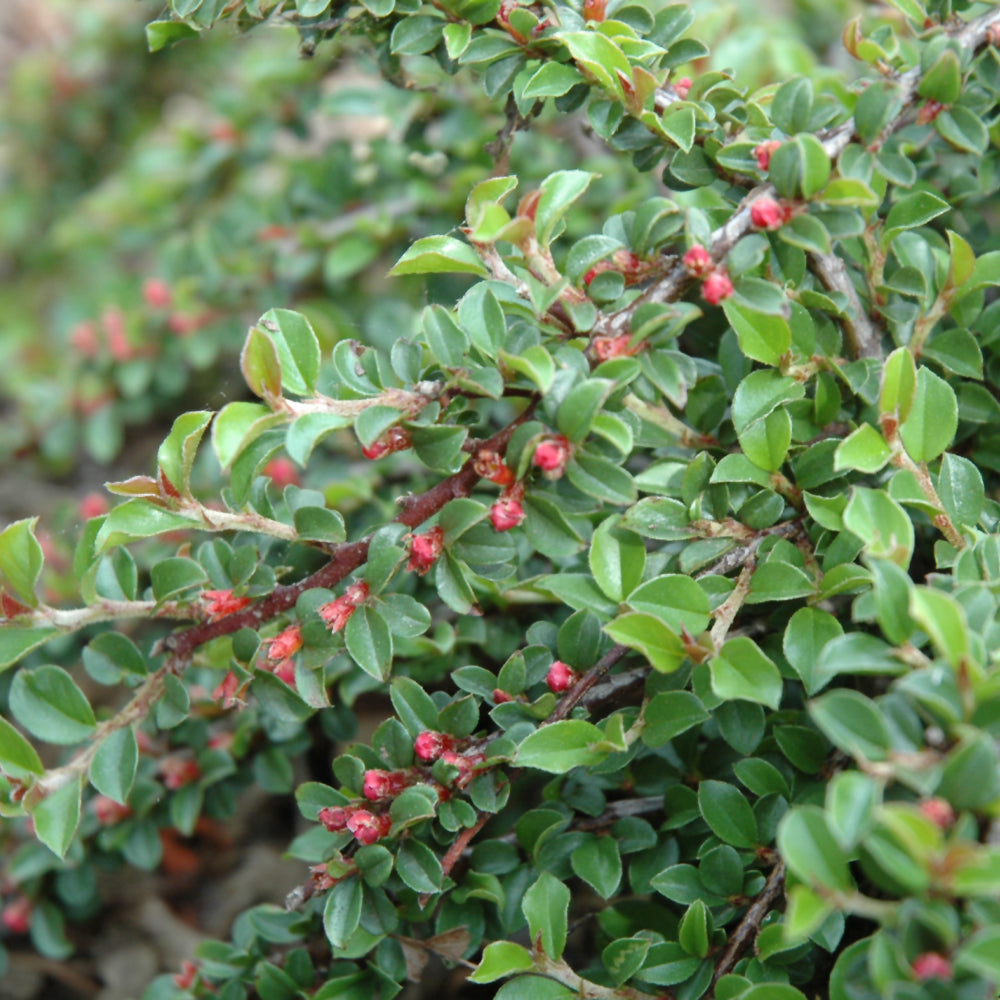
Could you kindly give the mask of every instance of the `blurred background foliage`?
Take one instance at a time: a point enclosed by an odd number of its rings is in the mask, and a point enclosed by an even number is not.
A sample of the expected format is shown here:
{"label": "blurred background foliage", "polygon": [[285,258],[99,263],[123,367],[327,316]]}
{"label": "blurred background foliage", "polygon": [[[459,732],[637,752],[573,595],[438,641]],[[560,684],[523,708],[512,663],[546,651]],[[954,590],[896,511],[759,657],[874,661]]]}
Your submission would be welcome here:
{"label": "blurred background foliage", "polygon": [[[405,58],[385,80],[373,60],[385,61],[384,38],[340,35],[303,59],[293,11],[242,35],[227,26],[153,54],[146,51],[144,30],[163,5],[105,0],[8,0],[0,15],[0,331],[0,473],[20,459],[38,474],[83,491],[108,478],[108,465],[135,472],[174,414],[188,408],[221,406],[237,390],[235,357],[247,326],[269,306],[293,306],[307,313],[327,343],[352,335],[383,344],[399,335],[425,300],[454,301],[458,280],[383,279],[388,267],[414,238],[456,225],[469,187],[492,172],[517,172],[523,192],[556,168],[578,167],[603,173],[578,212],[581,233],[599,228],[600,220],[646,194],[624,186],[622,168],[567,115],[550,114],[515,137],[507,164],[489,144],[506,122],[460,73],[444,92],[423,89],[442,69],[427,56]],[[759,11],[736,3],[698,2],[702,35],[713,47],[713,60],[752,85],[809,71],[839,45],[839,31],[857,4],[844,0],[774,3],[776,19],[765,28]],[[36,512],[38,495],[26,489],[5,497],[0,512],[6,519]]]}

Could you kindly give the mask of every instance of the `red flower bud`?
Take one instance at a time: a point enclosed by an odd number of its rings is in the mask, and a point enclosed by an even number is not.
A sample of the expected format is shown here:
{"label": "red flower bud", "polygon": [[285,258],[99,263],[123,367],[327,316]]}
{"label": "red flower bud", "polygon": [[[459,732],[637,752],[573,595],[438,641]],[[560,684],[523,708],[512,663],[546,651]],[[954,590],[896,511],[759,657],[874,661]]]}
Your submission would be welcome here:
{"label": "red flower bud", "polygon": [[343,595],[321,607],[318,612],[333,634],[344,628],[355,611],[368,597],[370,592],[367,583],[359,582],[348,587]]}
{"label": "red flower bud", "polygon": [[444,533],[440,527],[434,527],[425,533],[412,536],[410,544],[410,554],[407,569],[422,575],[428,572],[437,560],[443,548]]}
{"label": "red flower bud", "polygon": [[613,266],[610,262],[606,261],[600,261],[587,271],[583,278],[583,283],[588,286],[597,275],[606,271],[612,270]]}
{"label": "red flower bud", "polygon": [[758,145],[753,152],[760,170],[764,171],[768,170],[772,154],[783,144],[777,140],[768,140]]}
{"label": "red flower bud", "polygon": [[490,518],[495,530],[499,532],[507,531],[521,524],[526,519],[526,514],[520,501],[512,498],[501,497],[491,506]]}
{"label": "red flower bud", "polygon": [[262,641],[261,646],[266,650],[265,655],[266,659],[280,663],[286,661],[302,647],[301,625],[295,624],[288,627],[276,636]]}
{"label": "red flower bud", "polygon": [[211,694],[212,700],[220,704],[223,709],[230,709],[240,701],[241,687],[238,676],[232,671],[228,671],[224,678]]}
{"label": "red flower bud", "polygon": [[731,297],[734,293],[734,287],[728,275],[723,271],[715,271],[707,277],[702,286],[702,296],[709,305],[717,305],[722,301]]}
{"label": "red flower bud", "polygon": [[395,426],[388,429],[383,436],[371,444],[362,448],[362,453],[368,460],[375,460],[397,451],[403,450],[411,446],[411,441],[409,433],[405,428]]}
{"label": "red flower bud", "polygon": [[453,737],[447,734],[435,731],[424,731],[419,734],[414,743],[414,750],[417,757],[423,761],[430,762],[437,760],[445,751],[453,749],[455,744]]}
{"label": "red flower bud", "polygon": [[80,322],[73,327],[69,335],[70,344],[78,352],[86,357],[93,358],[99,354],[100,346],[95,325],[91,322]]}
{"label": "red flower bud", "polygon": [[495,704],[500,704],[514,701],[513,696],[499,688],[495,688],[492,693],[492,697]]}
{"label": "red flower bud", "polygon": [[183,959],[180,972],[173,975],[173,982],[179,989],[186,990],[190,988],[194,984],[198,974],[198,967],[193,961]]}
{"label": "red flower bud", "polygon": [[931,797],[921,801],[918,808],[922,814],[943,830],[949,827],[955,822],[955,813],[953,807],[946,799],[939,797]]}
{"label": "red flower bud", "polygon": [[693,81],[688,77],[684,76],[677,80],[673,85],[675,93],[681,100],[685,100],[688,96]]}
{"label": "red flower bud", "polygon": [[941,954],[934,952],[927,952],[918,956],[914,961],[912,967],[914,977],[919,981],[924,981],[930,979],[938,979],[949,981],[952,977],[952,967],[950,961]]}
{"label": "red flower bud", "polygon": [[152,278],[145,281],[142,290],[143,298],[149,307],[155,309],[165,309],[170,305],[172,298],[172,293],[169,285],[161,279]]}
{"label": "red flower bud", "polygon": [[751,220],[754,226],[760,229],[771,230],[779,229],[785,221],[785,213],[782,207],[773,199],[769,197],[762,197],[754,201],[751,206]]}
{"label": "red flower bud", "polygon": [[318,821],[324,825],[329,832],[337,832],[347,828],[348,819],[353,811],[342,807],[325,807],[319,810],[318,817]]}
{"label": "red flower bud", "polygon": [[556,435],[542,440],[536,447],[533,457],[533,464],[544,472],[547,478],[558,479],[563,475],[571,454],[571,446],[569,440],[563,435]]}
{"label": "red flower bud", "polygon": [[482,449],[477,452],[472,466],[478,475],[502,486],[508,486],[514,483],[515,479],[514,473],[504,462],[502,458],[497,452],[486,449]]}
{"label": "red flower bud", "polygon": [[945,109],[945,105],[935,100],[926,100],[918,110],[916,118],[916,123],[922,125],[932,123],[941,113]]}
{"label": "red flower bud", "polygon": [[124,805],[105,795],[97,795],[93,801],[93,806],[96,817],[101,826],[112,826],[131,814],[130,806]]}
{"label": "red flower bud", "polygon": [[101,321],[112,357],[117,361],[127,361],[133,357],[134,351],[127,332],[125,316],[121,309],[113,307],[108,309],[102,314]]}
{"label": "red flower bud", "polygon": [[214,590],[210,591],[203,591],[200,595],[206,617],[211,623],[241,610],[252,603],[249,597],[238,597],[234,595],[232,590]]}
{"label": "red flower bud", "polygon": [[595,358],[601,362],[616,358],[634,356],[643,350],[646,342],[642,340],[632,344],[632,334],[626,333],[615,336],[596,335],[591,341],[591,345]]}
{"label": "red flower bud", "polygon": [[399,771],[390,771],[378,769],[370,769],[364,774],[363,793],[364,797],[372,801],[397,795],[406,788],[408,783],[406,773]]}
{"label": "red flower bud", "polygon": [[603,22],[605,18],[607,0],[584,0],[582,8],[582,14],[585,21]]}
{"label": "red flower bud", "polygon": [[28,934],[30,927],[30,921],[32,910],[32,903],[25,895],[18,895],[7,903],[0,912],[0,923],[9,931],[14,934]]}
{"label": "red flower bud", "polygon": [[269,477],[279,489],[283,489],[288,485],[299,485],[300,479],[298,470],[291,458],[283,457],[277,457],[268,462],[264,467],[263,474]]}
{"label": "red flower bud", "polygon": [[700,245],[695,245],[686,252],[683,258],[683,263],[690,274],[700,277],[710,274],[714,269],[715,265],[707,249]]}
{"label": "red flower bud", "polygon": [[576,684],[579,679],[579,674],[562,661],[556,659],[551,666],[546,677],[546,682],[551,691],[555,693],[562,693]]}
{"label": "red flower bud", "polygon": [[165,786],[171,790],[177,790],[197,780],[202,774],[196,761],[190,758],[170,757],[165,757],[159,761],[159,769]]}
{"label": "red flower bud", "polygon": [[109,505],[107,499],[100,493],[93,492],[86,495],[79,503],[78,510],[80,517],[85,520],[100,516],[107,513],[109,509]]}
{"label": "red flower bud", "polygon": [[359,842],[365,845],[370,845],[387,835],[391,827],[391,819],[386,815],[376,815],[362,808],[353,812],[347,822],[347,828]]}

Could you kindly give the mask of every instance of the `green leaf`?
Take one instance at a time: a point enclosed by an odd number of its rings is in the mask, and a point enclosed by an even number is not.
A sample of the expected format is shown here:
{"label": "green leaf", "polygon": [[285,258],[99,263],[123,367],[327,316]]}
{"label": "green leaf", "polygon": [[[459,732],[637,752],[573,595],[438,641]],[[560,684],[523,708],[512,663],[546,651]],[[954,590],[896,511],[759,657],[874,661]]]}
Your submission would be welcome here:
{"label": "green leaf", "polygon": [[619,602],[632,592],[641,578],[644,570],[646,553],[644,544],[638,535],[618,527],[618,518],[607,518],[593,534],[589,552],[589,564],[596,583],[610,600]]}
{"label": "green leaf", "polygon": [[680,666],[686,655],[681,638],[658,618],[646,613],[630,612],[619,616],[605,626],[605,632],[615,641],[638,651],[644,655],[655,669],[664,673],[671,673]]}
{"label": "green leaf", "polygon": [[141,498],[135,498],[115,507],[105,519],[95,539],[95,551],[102,552],[109,548],[137,538],[145,538],[172,531],[192,528],[201,523]]}
{"label": "green leaf", "polygon": [[600,746],[604,739],[604,733],[596,726],[581,720],[563,720],[546,725],[531,733],[523,740],[517,750],[516,761],[518,765],[552,773],[564,773],[578,766],[585,766],[599,763],[607,757],[608,750]]}
{"label": "green leaf", "polygon": [[157,464],[160,471],[177,491],[183,495],[189,495],[189,483],[191,470],[200,441],[213,416],[212,411],[196,411],[182,414],[175,420],[170,433],[160,446],[157,455]]}
{"label": "green leaf", "polygon": [[614,940],[604,948],[601,958],[604,965],[616,986],[620,986],[638,972],[645,962],[651,943],[647,938],[631,937]]}
{"label": "green leaf", "polygon": [[910,590],[909,610],[914,620],[929,636],[938,654],[944,656],[955,669],[963,669],[965,658],[969,655],[969,624],[964,608],[953,596],[929,587],[917,586]]}
{"label": "green leaf", "polygon": [[401,879],[414,891],[422,893],[436,893],[441,891],[443,876],[441,864],[433,850],[425,844],[411,837],[404,840],[396,856],[396,870]]}
{"label": "green leaf", "polygon": [[883,490],[876,490],[855,486],[843,514],[844,525],[863,541],[870,555],[889,559],[904,567],[908,565],[913,551],[914,541],[914,531],[913,524],[903,508]]}
{"label": "green leaf", "polygon": [[709,661],[712,691],[723,700],[743,700],[763,704],[777,711],[780,704],[783,686],[780,672],[774,663],[753,640],[746,636],[740,636],[726,642],[718,654]]}
{"label": "green leaf", "polygon": [[146,25],[146,37],[148,49],[152,53],[157,52],[172,45],[176,42],[186,38],[196,37],[198,33],[195,29],[182,22],[170,20],[157,20]]}
{"label": "green leaf", "polygon": [[486,277],[490,274],[472,247],[456,238],[448,236],[431,236],[417,240],[402,256],[393,268],[388,272],[390,276],[413,274],[448,273],[465,273]]}
{"label": "green leaf", "polygon": [[955,963],[958,968],[995,982],[1000,981],[1000,927],[986,927],[974,934],[965,941],[955,956]]}
{"label": "green leaf", "polygon": [[[302,467],[306,466],[313,450],[322,439],[332,432],[352,425],[355,419],[351,416],[326,413],[308,413],[297,418],[289,425],[284,443],[288,455]],[[234,452],[226,451],[230,461],[258,435],[256,424],[247,432],[247,436],[236,445]],[[259,429],[264,431],[277,420],[272,420],[261,422],[265,425]],[[222,453],[218,444],[216,448],[222,463]],[[273,415],[277,418],[284,419],[281,415]],[[225,411],[227,407],[220,414],[220,418]],[[243,404],[249,406],[256,404]]]}
{"label": "green leaf", "polygon": [[755,466],[769,472],[778,471],[784,463],[791,443],[792,431],[792,422],[787,410],[782,407],[772,411],[764,417],[749,424],[739,435],[739,442],[746,456]]}
{"label": "green leaf", "polygon": [[887,358],[883,368],[882,381],[879,400],[879,410],[881,414],[896,414],[899,421],[905,421],[911,411],[916,390],[917,372],[912,353],[904,346],[893,351]]}
{"label": "green leaf", "polygon": [[915,462],[930,462],[946,450],[954,440],[958,424],[958,405],[954,391],[950,385],[925,367],[921,367],[917,376],[917,385],[910,414],[900,427],[900,434],[907,453]]}
{"label": "green leaf", "polygon": [[114,731],[102,741],[91,763],[89,775],[91,783],[97,791],[122,804],[126,802],[135,777],[138,760],[138,746],[132,726],[125,726]]}
{"label": "green leaf", "polygon": [[344,631],[345,644],[349,653],[356,663],[367,673],[380,680],[387,679],[392,663],[393,651],[392,635],[388,625],[379,613],[373,607],[361,606],[354,613],[348,621]]}
{"label": "green leaf", "polygon": [[573,456],[567,467],[567,477],[572,484],[583,493],[596,499],[623,506],[634,503],[637,498],[635,483],[631,475],[619,465],[607,458],[580,450]]}
{"label": "green leaf", "polygon": [[618,889],[622,874],[622,862],[618,845],[612,837],[591,836],[572,852],[570,860],[574,874],[586,882],[604,899],[610,899]]}
{"label": "green leaf", "polygon": [[4,625],[0,630],[0,669],[7,667],[17,662],[29,652],[45,643],[50,639],[59,634],[60,630],[54,627],[20,628]]}
{"label": "green leaf", "polygon": [[632,67],[624,53],[610,38],[597,32],[562,32],[557,36],[567,47],[575,63],[592,76],[602,88],[618,98],[622,98],[622,93],[619,73],[627,80],[632,80]]}
{"label": "green leaf", "polygon": [[966,458],[949,453],[945,453],[942,459],[936,486],[937,493],[947,513],[956,524],[971,527],[975,525],[983,511],[986,501],[985,489],[981,473],[975,464]]}
{"label": "green leaf", "polygon": [[863,423],[847,436],[837,447],[834,457],[834,467],[836,471],[849,469],[871,474],[877,472],[887,464],[892,454],[888,445],[880,433],[871,424]]}
{"label": "green leaf", "polygon": [[323,912],[323,923],[326,936],[333,948],[343,948],[358,927],[360,921],[363,898],[361,878],[351,877],[338,882],[327,896]]}
{"label": "green leaf", "polygon": [[814,608],[800,608],[793,614],[786,627],[783,640],[783,652],[789,663],[804,682],[809,693],[814,690],[811,683],[815,666],[823,649],[834,639],[843,634],[843,628],[838,620],[829,612]]}
{"label": "green leaf", "polygon": [[44,559],[41,547],[35,536],[34,530],[38,517],[13,522],[0,533],[0,579],[4,580],[19,600],[30,607],[37,605],[34,589],[42,569]]}
{"label": "green leaf", "polygon": [[35,749],[21,733],[5,719],[0,716],[0,768],[6,774],[21,781],[32,775],[42,775],[45,769]]}
{"label": "green leaf", "polygon": [[854,849],[863,836],[868,833],[874,822],[875,809],[881,800],[881,790],[872,776],[855,771],[844,771],[837,774],[827,786],[826,811],[830,827],[842,847],[849,851]]}
{"label": "green leaf", "polygon": [[396,54],[405,55],[420,55],[431,51],[441,40],[445,24],[443,18],[418,14],[405,17],[396,23],[391,35],[391,51]]}
{"label": "green leaf", "polygon": [[807,77],[795,76],[780,85],[773,98],[771,108],[772,120],[778,128],[789,134],[807,131],[812,113],[814,94],[812,81]]}
{"label": "green leaf", "polygon": [[828,890],[850,891],[853,887],[846,852],[841,848],[829,827],[827,819],[822,809],[817,806],[798,806],[786,814],[779,824],[777,838],[778,849],[789,869],[798,879],[810,886]]}
{"label": "green leaf", "polygon": [[726,316],[736,335],[742,352],[748,357],[768,365],[777,366],[783,356],[791,347],[791,331],[787,321],[780,316],[761,313],[739,305],[732,299],[727,299],[722,303]]}
{"label": "green leaf", "polygon": [[50,792],[33,805],[30,811],[34,822],[36,835],[43,844],[61,858],[65,856],[78,826],[80,817],[82,786],[82,777],[78,776],[70,779],[55,790]]}
{"label": "green leaf", "polygon": [[785,142],[771,155],[768,176],[780,195],[785,198],[803,197],[809,199],[821,192],[829,180],[831,171],[830,160],[820,141],[813,134],[805,133]]}
{"label": "green leaf", "polygon": [[738,848],[753,848],[757,846],[759,835],[757,821],[750,805],[743,793],[733,785],[715,780],[701,781],[698,787],[698,806],[703,818],[714,834],[726,843]]}
{"label": "green leaf", "polygon": [[468,977],[471,982],[480,983],[492,982],[516,972],[522,972],[533,968],[534,962],[529,952],[523,946],[507,941],[493,941],[486,946],[478,966]]}
{"label": "green leaf", "polygon": [[522,902],[522,909],[527,919],[531,940],[540,942],[543,950],[549,958],[556,960],[560,958],[565,947],[568,927],[568,910],[570,899],[570,892],[567,886],[548,871],[543,871],[539,877],[525,892]]}
{"label": "green leaf", "polygon": [[636,611],[652,615],[678,633],[683,626],[695,637],[706,628],[711,616],[711,607],[708,596],[700,585],[690,577],[682,574],[666,574],[648,581],[626,595],[628,605]]}
{"label": "green leaf", "polygon": [[594,420],[614,386],[610,380],[593,378],[583,381],[574,386],[560,404],[556,419],[557,429],[573,443],[580,443],[589,433]]}
{"label": "green leaf", "polygon": [[891,748],[891,736],[887,719],[875,702],[859,692],[844,688],[830,691],[809,703],[809,714],[818,727],[831,742],[842,750],[856,757],[871,761],[881,761],[886,759]]}
{"label": "green leaf", "polygon": [[583,78],[579,71],[573,66],[569,64],[546,61],[540,67],[528,80],[525,84],[521,94],[523,100],[560,96],[566,93],[574,86],[582,82]]}
{"label": "green leaf", "polygon": [[642,715],[644,726],[642,733],[643,742],[648,746],[655,748],[664,745],[677,736],[708,720],[710,716],[699,698],[691,692],[680,690],[659,692],[645,705]]}
{"label": "green leaf", "polygon": [[15,718],[33,735],[47,742],[61,744],[72,744],[91,736],[96,728],[95,715],[86,697],[67,672],[58,666],[49,664],[32,669],[22,669],[15,676],[10,691],[10,708]]}
{"label": "green leaf", "polygon": [[308,319],[300,313],[286,309],[271,309],[260,318],[258,325],[267,331],[277,353],[280,369],[282,386],[285,390],[300,396],[310,396],[315,393],[321,358],[319,341]]}
{"label": "green leaf", "polygon": [[704,900],[699,899],[692,903],[688,908],[678,927],[678,942],[687,953],[702,959],[707,957],[710,947],[710,916]]}
{"label": "green leaf", "polygon": [[930,67],[926,68],[920,79],[917,90],[919,96],[947,105],[954,104],[961,95],[962,85],[962,68],[960,58],[954,50],[945,48]]}
{"label": "green leaf", "polygon": [[178,556],[160,560],[152,565],[150,572],[153,594],[156,602],[162,602],[194,587],[201,587],[208,582],[208,575],[202,566],[194,560]]}
{"label": "green leaf", "polygon": [[251,327],[241,353],[241,370],[248,387],[258,396],[266,400],[281,398],[282,372],[278,354],[273,340],[269,334],[259,327]]}
{"label": "green leaf", "polygon": [[950,206],[943,198],[929,191],[916,191],[900,198],[889,212],[884,224],[884,228],[879,241],[882,249],[889,247],[898,235],[906,230],[921,227],[949,210]]}
{"label": "green leaf", "polygon": [[220,410],[215,419],[212,430],[213,446],[220,464],[224,469],[228,469],[241,452],[269,428],[285,422],[287,418],[284,414],[274,413],[264,405],[247,401],[237,401],[228,404]]}

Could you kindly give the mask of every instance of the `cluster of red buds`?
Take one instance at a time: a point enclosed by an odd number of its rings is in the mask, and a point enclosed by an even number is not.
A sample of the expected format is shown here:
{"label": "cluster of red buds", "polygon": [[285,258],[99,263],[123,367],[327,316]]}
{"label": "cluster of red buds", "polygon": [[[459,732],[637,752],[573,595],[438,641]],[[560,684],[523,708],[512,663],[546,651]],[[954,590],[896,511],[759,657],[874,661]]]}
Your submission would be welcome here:
{"label": "cluster of red buds", "polygon": [[759,169],[764,172],[768,171],[772,154],[783,144],[778,140],[767,140],[754,148],[753,152]]}
{"label": "cluster of red buds", "polygon": [[523,484],[515,483],[505,489],[491,507],[490,516],[491,523],[496,531],[501,532],[507,531],[520,525],[527,516],[522,503],[524,492]]}
{"label": "cluster of red buds", "polygon": [[455,781],[456,787],[463,787],[473,777],[475,767],[485,759],[481,753],[459,750],[457,740],[448,734],[435,731],[423,731],[417,737],[414,744],[415,755],[423,762],[430,763],[440,760],[458,770],[459,774]]}
{"label": "cluster of red buds", "polygon": [[560,660],[556,660],[550,667],[546,677],[546,683],[551,691],[558,694],[564,692],[575,685],[581,677],[576,671]]}
{"label": "cluster of red buds", "polygon": [[431,569],[439,557],[443,549],[444,535],[443,529],[439,527],[434,527],[424,533],[411,536],[407,570],[423,575]]}
{"label": "cluster of red buds", "polygon": [[406,772],[400,771],[390,771],[379,769],[370,769],[365,772],[362,791],[365,798],[371,801],[375,801],[396,796],[408,786],[409,782]]}
{"label": "cluster of red buds", "polygon": [[655,265],[650,262],[644,261],[630,250],[620,249],[615,251],[610,260],[604,260],[600,261],[587,271],[583,278],[583,284],[588,285],[601,273],[608,271],[615,271],[622,274],[626,286],[633,286],[642,281]]}
{"label": "cluster of red buds", "polygon": [[235,596],[230,588],[229,590],[213,590],[203,591],[200,596],[204,613],[209,622],[214,622],[243,609],[252,603],[251,598],[244,596]]}
{"label": "cluster of red buds", "polygon": [[572,453],[572,447],[570,441],[564,435],[558,434],[544,438],[536,445],[532,460],[534,465],[541,470],[546,479],[555,480],[562,477]]}
{"label": "cluster of red buds", "polygon": [[792,217],[792,207],[786,202],[779,202],[768,196],[757,198],[751,205],[751,221],[756,228],[766,230],[777,230]]}
{"label": "cluster of red buds", "polygon": [[[216,702],[224,709],[229,709],[242,702],[245,691],[250,682],[249,677],[242,682],[234,671],[230,670],[211,694],[211,699]],[[291,672],[294,678],[294,667]]]}
{"label": "cluster of red buds", "polygon": [[261,646],[266,649],[265,656],[265,668],[287,684],[292,685],[294,678],[294,665],[291,658],[303,645],[300,625],[296,623],[286,628],[276,636],[263,640]]}
{"label": "cluster of red buds", "polygon": [[645,347],[647,341],[641,340],[634,342],[630,332],[614,336],[604,335],[594,336],[591,341],[591,348],[596,359],[601,362],[616,358],[633,356],[641,352]]}
{"label": "cluster of red buds", "polygon": [[685,76],[678,79],[673,85],[674,90],[680,100],[686,100],[693,82],[690,77]]}
{"label": "cluster of red buds", "polygon": [[325,807],[319,811],[318,819],[330,832],[337,832],[346,829],[363,845],[373,844],[387,835],[391,828],[391,818],[386,814],[375,813],[362,807],[346,806],[344,807]]}
{"label": "cluster of red buds", "polygon": [[368,585],[363,581],[348,586],[343,595],[319,608],[319,615],[329,628],[332,634],[342,630],[357,609],[361,605],[368,599],[370,592]]}
{"label": "cluster of red buds", "polygon": [[409,432],[404,428],[396,426],[390,428],[378,439],[369,445],[362,448],[362,453],[368,460],[377,460],[389,454],[409,448],[412,444]]}
{"label": "cluster of red buds", "polygon": [[717,305],[734,294],[734,286],[725,269],[717,268],[706,248],[700,245],[695,245],[684,254],[683,263],[691,275],[702,279],[702,296],[709,305]]}

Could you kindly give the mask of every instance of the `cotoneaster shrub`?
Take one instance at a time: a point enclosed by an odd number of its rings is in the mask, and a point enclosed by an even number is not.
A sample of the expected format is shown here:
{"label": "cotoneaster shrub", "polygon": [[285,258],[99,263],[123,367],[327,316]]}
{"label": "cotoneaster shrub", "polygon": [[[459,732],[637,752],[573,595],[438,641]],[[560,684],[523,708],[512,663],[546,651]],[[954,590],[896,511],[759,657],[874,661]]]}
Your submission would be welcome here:
{"label": "cotoneaster shrub", "polygon": [[[177,971],[151,983],[146,998],[389,998],[423,977],[432,956],[468,973],[462,995],[531,1000],[583,996],[609,1000],[996,997],[1000,975],[1000,802],[997,592],[1000,579],[996,222],[1000,9],[994,4],[897,0],[842,26],[855,77],[813,69],[769,83],[712,68],[687,4],[521,4],[497,0],[175,3],[147,32],[154,50],[228,20],[245,27],[290,20],[311,52],[361,39],[397,86],[476,87],[507,116],[493,170],[479,170],[448,232],[414,241],[389,277],[455,275],[457,302],[431,301],[409,326],[323,345],[303,313],[273,307],[248,332],[240,362],[251,397],[178,416],[151,470],[108,486],[119,504],[85,524],[72,561],[80,602],[55,608],[36,596],[44,561],[31,518],[0,534],[6,711],[0,726],[5,866],[3,925],[52,957],[69,953],[64,924],[95,912],[94,867],[157,866],[163,829],[191,833],[202,814],[224,822],[249,786],[294,793],[306,825],[288,846],[303,870],[287,901],[254,907]],[[526,185],[504,169],[506,147],[537,119],[551,142],[588,133],[616,155],[619,185],[593,201],[601,180],[578,163]],[[391,712],[366,742],[354,741],[358,698],[387,692]]]}

